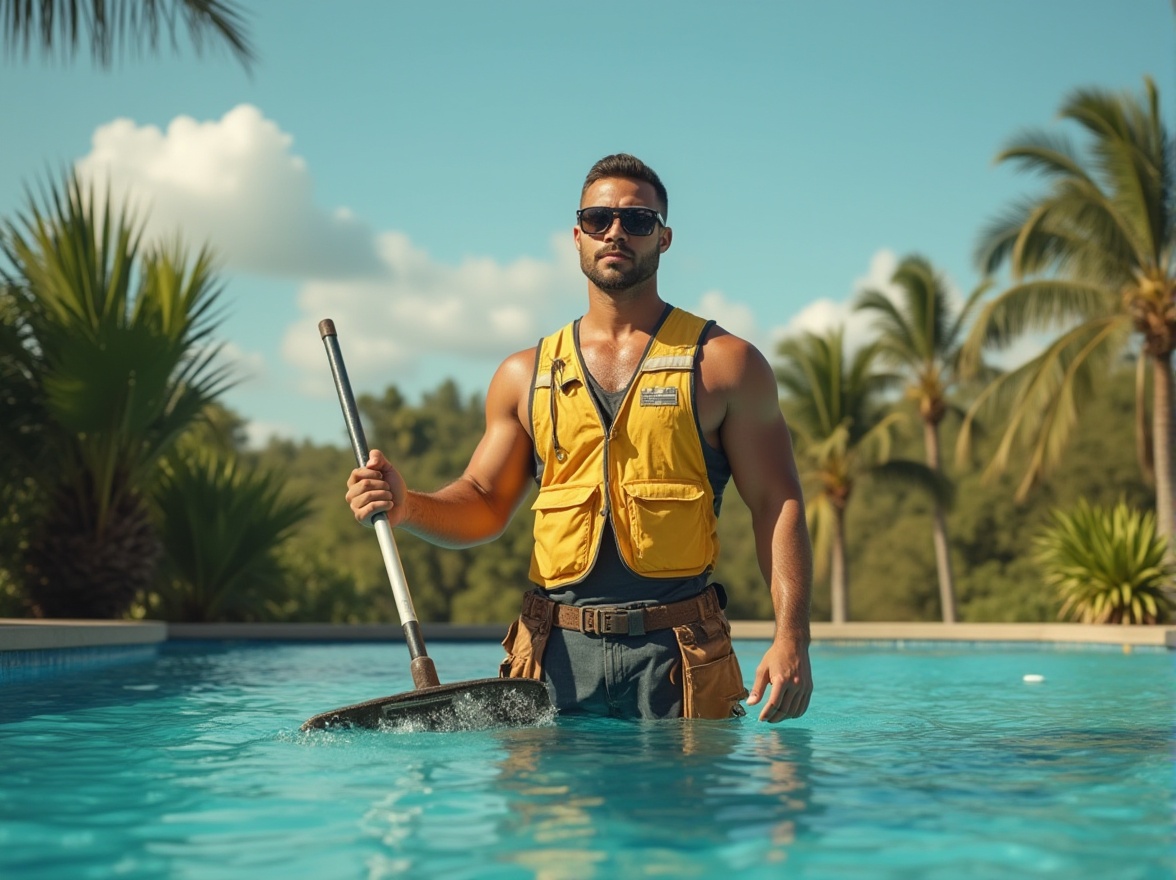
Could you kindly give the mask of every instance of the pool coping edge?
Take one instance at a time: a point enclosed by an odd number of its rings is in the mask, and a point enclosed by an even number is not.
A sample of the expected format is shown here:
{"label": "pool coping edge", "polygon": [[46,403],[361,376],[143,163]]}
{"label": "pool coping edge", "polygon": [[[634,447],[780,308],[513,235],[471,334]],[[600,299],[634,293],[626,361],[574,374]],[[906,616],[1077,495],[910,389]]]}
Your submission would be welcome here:
{"label": "pool coping edge", "polygon": [[[174,641],[203,640],[361,641],[404,641],[401,627],[391,624],[254,623],[172,624],[156,621],[37,620],[0,618],[0,652],[9,651],[152,644]],[[813,642],[1027,642],[1176,647],[1176,626],[1131,626],[1060,623],[1002,623],[854,622],[841,624],[813,622],[812,631]],[[426,641],[500,641],[507,625],[425,624],[421,625]],[[732,636],[737,639],[771,639],[774,625],[769,621],[736,621],[732,621]]]}

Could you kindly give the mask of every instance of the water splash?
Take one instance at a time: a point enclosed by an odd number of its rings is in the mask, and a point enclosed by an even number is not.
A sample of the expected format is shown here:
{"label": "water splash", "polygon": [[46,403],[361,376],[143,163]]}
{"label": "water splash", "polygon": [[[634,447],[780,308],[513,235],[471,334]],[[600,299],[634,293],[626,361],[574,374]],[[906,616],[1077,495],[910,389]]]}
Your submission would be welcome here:
{"label": "water splash", "polygon": [[497,693],[488,694],[481,691],[470,691],[458,694],[444,703],[407,711],[400,710],[380,721],[378,728],[381,732],[397,733],[477,731],[506,727],[533,726],[553,726],[558,713],[551,705],[537,711],[536,704],[530,696],[518,691],[504,690]]}

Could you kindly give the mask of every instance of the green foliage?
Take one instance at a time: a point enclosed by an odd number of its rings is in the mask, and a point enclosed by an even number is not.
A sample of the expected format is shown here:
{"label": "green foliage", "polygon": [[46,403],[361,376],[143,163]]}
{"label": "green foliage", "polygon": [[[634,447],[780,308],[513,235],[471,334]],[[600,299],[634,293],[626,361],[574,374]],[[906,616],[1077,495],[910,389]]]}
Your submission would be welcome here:
{"label": "green foliage", "polygon": [[[395,615],[391,619],[372,613],[373,609],[364,609],[368,614],[359,614],[354,580],[347,570],[341,567],[328,547],[307,544],[302,538],[283,541],[274,551],[285,583],[266,598],[265,611],[272,619],[290,622],[321,622],[326,621],[342,623],[381,622],[395,622]],[[386,613],[394,613],[393,609],[386,609]]]}
{"label": "green foliage", "polygon": [[[1056,474],[1047,476],[1024,501],[1015,500],[1016,476],[1009,474],[990,476],[977,467],[958,468],[951,475],[956,485],[955,502],[948,518],[961,621],[1044,622],[1056,619],[1057,593],[1045,584],[1033,559],[1033,537],[1048,524],[1051,508],[1072,506],[1084,497],[1097,504],[1111,504],[1122,494],[1134,506],[1147,506],[1152,494],[1138,470],[1131,442],[1131,417],[1134,405],[1132,369],[1124,368],[1109,374],[1102,393],[1087,403]],[[855,620],[932,620],[937,618],[934,601],[935,567],[933,546],[926,525],[931,509],[926,493],[894,485],[881,486],[868,477],[861,482],[858,502],[849,507],[847,518],[849,565],[853,575]],[[829,603],[828,579],[818,579],[814,586],[813,619],[827,619]],[[919,438],[899,434],[893,451],[898,457],[916,454]],[[976,452],[982,461],[999,438],[987,438]],[[946,425],[945,442],[954,442],[956,425]]]}
{"label": "green foliage", "polygon": [[144,604],[147,615],[167,620],[196,622],[269,619],[275,617],[280,607],[274,599],[285,593],[289,580],[274,551],[309,513],[309,498],[286,496],[276,473],[254,470],[233,457],[223,461],[207,453],[173,458],[167,462],[153,497],[160,511],[160,531],[165,552],[163,577],[155,588],[146,594]]}
{"label": "green foliage", "polygon": [[218,349],[208,343],[215,321],[212,311],[220,292],[213,275],[210,255],[203,250],[190,262],[181,243],[142,249],[139,224],[125,205],[117,209],[70,175],[62,186],[48,185],[39,199],[31,197],[26,213],[0,230],[4,295],[0,337],[0,367],[7,391],[0,399],[0,455],[34,482],[28,513],[40,514],[28,524],[20,573],[26,596],[39,613],[50,616],[119,616],[137,593],[150,585],[159,550],[145,498],[161,458],[208,403],[227,386],[227,374],[213,363]]}
{"label": "green foliage", "polygon": [[819,576],[825,572],[841,527],[841,518],[860,475],[889,459],[895,417],[886,413],[882,395],[894,383],[894,377],[875,372],[872,366],[878,350],[876,346],[863,347],[847,360],[840,328],[824,336],[808,333],[781,342],[776,377],[784,392],[783,409],[793,435],[805,485],[806,509],[815,547],[814,564]]}
{"label": "green foliage", "polygon": [[785,394],[781,406],[796,440],[797,457],[806,499],[806,513],[814,546],[814,577],[819,580],[829,574],[832,617],[837,623],[849,619],[849,572],[846,515],[856,483],[868,475],[880,480],[924,488],[945,507],[951,496],[950,483],[935,471],[913,460],[893,457],[892,447],[896,430],[906,418],[902,412],[888,408],[885,394],[900,380],[897,376],[876,371],[873,364],[880,350],[879,344],[868,345],[847,358],[840,329],[821,337],[810,333],[783,341],[778,350],[780,361],[775,374]]}
{"label": "green foliage", "polygon": [[[321,574],[311,578],[301,593],[283,599],[288,618],[303,620],[330,612],[331,619],[370,622],[396,622],[397,616],[387,576],[373,531],[356,524],[343,500],[347,476],[355,464],[349,449],[275,441],[257,456],[259,462],[288,474],[288,489],[313,495],[310,517],[298,534],[298,546],[306,552],[301,560],[293,550],[283,551],[283,559],[294,559],[296,566],[332,566],[351,586],[349,599],[341,582]],[[464,550],[441,549],[405,532],[397,532],[397,544],[419,619],[471,623],[507,622],[517,615],[522,593],[532,586],[527,576],[531,547],[529,501],[524,503],[504,534],[492,543]],[[413,489],[434,490],[460,477],[484,429],[483,403],[477,395],[463,400],[453,382],[446,382],[413,405],[393,386],[381,397],[363,396],[359,401],[369,446],[383,450],[397,465]],[[340,422],[341,445],[346,443]]]}
{"label": "green foliage", "polygon": [[31,615],[32,611],[25,597],[19,562],[27,550],[29,526],[30,522],[37,514],[35,487],[31,480],[11,468],[0,466],[0,516],[0,617],[22,617]]}
{"label": "green foliage", "polygon": [[1050,526],[1036,540],[1036,560],[1042,568],[1046,583],[1056,588],[1063,602],[1058,617],[1069,617],[1084,623],[1150,624],[1167,622],[1171,618],[1172,600],[1165,591],[1176,585],[1176,564],[1165,561],[1166,541],[1155,534],[1155,513],[1135,511],[1122,500],[1112,508],[1093,506],[1081,498],[1073,511],[1053,510]]}
{"label": "green foliage", "polygon": [[[1046,478],[1024,502],[1015,502],[1013,476],[984,477],[979,468],[959,468],[950,475],[957,491],[948,518],[962,621],[1046,621],[1056,618],[1057,598],[1034,565],[1032,538],[1047,524],[1051,508],[1072,506],[1083,496],[1095,503],[1111,503],[1123,493],[1131,504],[1146,505],[1151,493],[1138,472],[1130,439],[1134,380],[1131,368],[1110,374],[1103,393],[1086,405],[1057,477]],[[309,621],[396,622],[396,611],[373,532],[355,523],[343,499],[346,477],[354,465],[341,424],[337,446],[277,441],[247,458],[261,469],[279,472],[290,495],[311,496],[310,514],[276,553],[288,583],[272,595],[266,612],[276,619]],[[855,620],[934,620],[940,618],[934,553],[928,524],[934,497],[924,489],[871,471],[860,475],[855,502],[846,510],[847,549],[852,576]],[[505,534],[494,542],[465,550],[442,550],[403,532],[396,536],[419,616],[426,621],[505,623],[517,613],[520,594],[531,586],[527,574],[531,544],[529,502],[524,502]],[[451,386],[445,386],[412,404],[394,389],[364,401],[369,443],[393,453],[413,486],[434,489],[459,476],[483,430],[480,398],[462,399]],[[726,492],[719,524],[721,551],[715,578],[727,586],[730,616],[742,619],[771,619],[771,599],[759,570],[749,512],[732,485]],[[900,430],[893,432],[891,454],[898,459],[919,457],[921,436]],[[831,611],[828,576],[815,582],[813,619],[828,619]],[[914,401],[900,403],[895,426],[918,424]],[[944,426],[945,443],[954,443],[957,427],[949,422]],[[977,451],[983,456],[998,438],[988,438]]]}
{"label": "green foliage", "polygon": [[[1016,492],[1020,499],[1057,464],[1082,415],[1134,335],[1154,367],[1153,403],[1155,443],[1168,450],[1176,446],[1176,427],[1167,415],[1171,402],[1171,354],[1176,344],[1176,206],[1171,197],[1176,176],[1176,151],[1159,112],[1159,94],[1152,80],[1146,79],[1143,98],[1095,89],[1078,89],[1064,101],[1060,116],[1087,136],[1081,151],[1067,138],[1035,130],[1021,135],[997,157],[1046,179],[1045,192],[1019,201],[986,227],[977,249],[977,261],[986,273],[1008,266],[1013,284],[984,307],[965,346],[972,356],[984,348],[1005,348],[1026,333],[1045,333],[1055,337],[1040,355],[996,380],[973,401],[958,450],[967,454],[970,421],[978,412],[1001,417],[1003,437],[991,454],[990,473],[1017,466],[1023,473]],[[1170,456],[1156,457],[1156,506],[1162,531],[1172,536],[1176,485]]]}

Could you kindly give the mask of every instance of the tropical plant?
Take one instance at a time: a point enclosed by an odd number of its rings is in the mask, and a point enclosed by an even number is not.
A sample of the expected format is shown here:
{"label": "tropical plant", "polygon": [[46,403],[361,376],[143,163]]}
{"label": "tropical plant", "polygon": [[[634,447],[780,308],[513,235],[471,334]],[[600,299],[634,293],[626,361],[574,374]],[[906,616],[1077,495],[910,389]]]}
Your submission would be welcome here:
{"label": "tropical plant", "polygon": [[1172,617],[1173,601],[1167,591],[1176,586],[1176,565],[1166,559],[1166,541],[1156,533],[1156,520],[1153,511],[1139,512],[1121,501],[1112,508],[1092,506],[1081,498],[1072,513],[1053,510],[1050,527],[1038,537],[1036,558],[1048,584],[1056,588],[1062,601],[1059,618],[1069,617],[1084,623],[1150,624],[1167,622]]}
{"label": "tropical plant", "polygon": [[814,559],[817,577],[831,577],[832,620],[838,624],[849,619],[849,581],[844,516],[856,482],[864,474],[920,483],[940,497],[946,497],[944,486],[926,466],[909,460],[890,460],[891,434],[901,415],[886,412],[884,393],[895,385],[896,376],[874,372],[872,366],[879,350],[876,344],[861,348],[847,360],[841,328],[822,336],[812,333],[786,339],[779,344],[776,377],[785,392],[782,407],[797,444],[797,452],[805,485],[806,509],[814,544]]}
{"label": "tropical plant", "polygon": [[0,251],[7,262],[0,277],[12,307],[12,320],[0,322],[0,356],[8,392],[0,397],[0,455],[18,463],[36,486],[41,514],[30,526],[21,571],[26,595],[38,615],[108,617],[123,614],[136,594],[150,586],[160,549],[145,495],[164,453],[227,383],[227,371],[213,362],[218,350],[207,343],[215,323],[211,310],[220,294],[206,250],[190,262],[181,243],[149,248],[140,247],[140,228],[124,206],[117,211],[70,175],[63,187],[49,185],[39,200],[30,196],[27,212],[0,230]]}
{"label": "tropical plant", "polygon": [[246,68],[254,59],[254,53],[244,28],[244,16],[237,5],[226,0],[31,0],[0,0],[0,16],[4,29],[3,40],[6,51],[13,54],[19,52],[27,58],[36,42],[44,56],[71,59],[76,55],[82,34],[88,38],[93,59],[101,67],[110,67],[116,49],[157,50],[162,36],[166,35],[173,47],[177,46],[176,27],[182,22],[197,53],[202,52],[206,40],[226,44]]}
{"label": "tropical plant", "polygon": [[[989,274],[1008,264],[1013,285],[983,307],[965,348],[974,357],[983,347],[1004,348],[1027,332],[1060,332],[1039,355],[989,384],[972,405],[957,451],[966,456],[971,418],[984,407],[1008,416],[988,472],[1004,470],[1023,446],[1029,449],[1018,495],[1020,499],[1058,461],[1083,408],[1135,338],[1139,343],[1136,419],[1141,460],[1146,474],[1154,468],[1158,529],[1176,547],[1176,475],[1173,458],[1176,435],[1173,406],[1172,354],[1176,341],[1176,149],[1160,115],[1159,95],[1153,81],[1146,79],[1143,100],[1098,89],[1079,89],[1065,100],[1060,115],[1084,129],[1089,138],[1086,152],[1080,153],[1068,138],[1035,131],[1022,135],[997,157],[1044,176],[1049,184],[1044,194],[1018,202],[984,229],[977,251],[978,263]],[[1152,386],[1150,443],[1146,431],[1146,373]]]}
{"label": "tropical plant", "polygon": [[286,585],[285,573],[274,552],[309,513],[310,496],[287,497],[275,472],[251,469],[235,457],[220,459],[208,450],[191,455],[174,456],[165,462],[153,497],[160,511],[160,532],[164,550],[163,575],[158,586],[145,592],[144,605],[148,614],[165,620],[197,622],[265,619],[278,615]]}
{"label": "tropical plant", "polygon": [[[900,299],[896,302],[879,290],[866,290],[860,296],[855,309],[874,312],[878,356],[882,363],[898,368],[906,381],[905,394],[917,407],[922,424],[926,465],[942,477],[939,427],[950,410],[965,415],[952,401],[951,394],[961,384],[960,355],[966,321],[988,285],[982,285],[973,292],[958,311],[953,310],[944,281],[925,258],[912,254],[901,261],[890,279],[900,292]],[[953,624],[957,618],[956,596],[944,504],[937,502],[933,509],[933,544],[935,550],[942,620]]]}

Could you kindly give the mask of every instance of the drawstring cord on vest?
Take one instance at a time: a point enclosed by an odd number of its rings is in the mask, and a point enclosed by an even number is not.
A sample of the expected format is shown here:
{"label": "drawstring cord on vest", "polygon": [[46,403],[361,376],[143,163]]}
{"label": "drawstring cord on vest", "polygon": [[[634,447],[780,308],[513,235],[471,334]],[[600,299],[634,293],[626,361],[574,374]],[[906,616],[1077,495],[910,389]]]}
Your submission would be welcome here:
{"label": "drawstring cord on vest", "polygon": [[555,457],[561,463],[567,459],[567,452],[560,446],[556,428],[556,397],[557,391],[562,390],[562,379],[564,362],[561,358],[552,359],[551,368],[550,407],[550,418],[552,429],[552,438]]}

